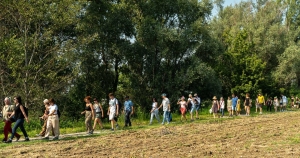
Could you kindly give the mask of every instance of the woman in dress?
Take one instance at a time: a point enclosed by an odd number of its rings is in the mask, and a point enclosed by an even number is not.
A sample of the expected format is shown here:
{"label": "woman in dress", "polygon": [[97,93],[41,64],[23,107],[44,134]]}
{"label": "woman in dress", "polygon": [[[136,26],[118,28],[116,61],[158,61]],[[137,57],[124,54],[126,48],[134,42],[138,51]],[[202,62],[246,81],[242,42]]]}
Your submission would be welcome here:
{"label": "woman in dress", "polygon": [[219,117],[218,112],[220,108],[220,105],[218,101],[216,96],[214,96],[213,98],[212,107],[212,111],[215,119],[217,115],[218,118]]}
{"label": "woman in dress", "polygon": [[152,104],[152,108],[150,112],[151,113],[150,124],[151,125],[153,121],[153,117],[155,116],[159,124],[160,120],[158,112],[158,105],[157,100],[158,99],[154,98],[151,100],[153,101]]}
{"label": "woman in dress", "polygon": [[227,109],[229,113],[229,116],[233,116],[231,115],[232,113],[232,102],[231,97],[228,97],[227,104]]}
{"label": "woman in dress", "polygon": [[13,138],[14,138],[17,128],[20,128],[25,138],[25,141],[29,141],[29,139],[26,131],[24,127],[24,121],[25,119],[28,124],[29,122],[29,120],[25,110],[26,110],[24,106],[22,105],[22,101],[20,96],[16,96],[18,97],[14,97],[15,108],[13,112],[10,116],[9,118],[13,117],[13,115],[15,120],[16,120],[14,127],[13,126],[11,137],[5,142],[7,143],[11,143]]}
{"label": "woman in dress", "polygon": [[105,117],[104,116],[102,105],[98,102],[97,98],[94,98],[94,103],[93,107],[95,114],[95,116],[93,128],[91,132],[89,133],[93,134],[94,129],[95,130],[97,123],[98,123],[102,130],[103,128],[103,127],[102,123],[101,118]]}
{"label": "woman in dress", "polygon": [[184,118],[187,122],[186,114],[185,116],[187,109],[187,101],[186,103],[185,98],[183,95],[181,98],[177,103],[179,105],[180,105],[181,118],[181,122]]}
{"label": "woman in dress", "polygon": [[92,120],[94,120],[94,109],[92,104],[91,103],[91,98],[92,97],[88,96],[84,98],[84,100],[86,103],[85,107],[85,111],[81,112],[81,114],[85,114],[85,124],[86,126],[87,134],[91,134],[93,133],[92,128]]}
{"label": "woman in dress", "polygon": [[[240,112],[241,112],[241,104],[240,104],[241,101],[240,101],[239,97],[237,101],[237,111],[236,112],[237,112],[237,116],[240,115]],[[238,96],[237,96],[238,97]]]}

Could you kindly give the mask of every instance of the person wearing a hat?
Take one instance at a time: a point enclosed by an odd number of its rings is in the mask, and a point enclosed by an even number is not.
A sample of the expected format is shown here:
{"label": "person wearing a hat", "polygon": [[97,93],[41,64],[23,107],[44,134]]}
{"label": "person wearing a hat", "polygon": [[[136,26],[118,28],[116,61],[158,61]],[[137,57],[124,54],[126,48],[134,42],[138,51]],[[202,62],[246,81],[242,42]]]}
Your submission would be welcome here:
{"label": "person wearing a hat", "polygon": [[[44,121],[41,132],[35,136],[42,137],[44,137],[46,132],[48,119],[49,111],[50,106],[49,101],[48,99],[44,99],[43,103],[44,103],[45,108],[44,113],[44,115],[39,118],[42,119]],[[54,129],[52,129],[52,134],[54,137]]]}
{"label": "person wearing a hat", "polygon": [[215,119],[216,117],[217,115],[219,118],[218,112],[220,109],[220,105],[218,101],[216,96],[213,97],[212,108],[212,112],[214,116]]}
{"label": "person wearing a hat", "polygon": [[273,103],[275,112],[277,112],[277,110],[279,106],[279,102],[277,96],[275,96],[274,99]]}
{"label": "person wearing a hat", "polygon": [[201,105],[200,107],[201,103],[201,100],[199,96],[198,96],[196,92],[194,95],[194,97],[196,101],[196,110],[195,108],[196,114],[196,119],[199,119],[199,115],[198,111],[200,110],[201,112]]}
{"label": "person wearing a hat", "polygon": [[170,108],[170,102],[168,98],[167,98],[165,93],[164,93],[160,96],[162,96],[162,100],[163,99],[161,104],[158,109],[160,109],[162,106],[163,110],[164,114],[163,113],[163,117],[162,126],[165,122],[166,121],[168,125],[169,123],[170,119],[169,121],[170,110],[171,106]]}

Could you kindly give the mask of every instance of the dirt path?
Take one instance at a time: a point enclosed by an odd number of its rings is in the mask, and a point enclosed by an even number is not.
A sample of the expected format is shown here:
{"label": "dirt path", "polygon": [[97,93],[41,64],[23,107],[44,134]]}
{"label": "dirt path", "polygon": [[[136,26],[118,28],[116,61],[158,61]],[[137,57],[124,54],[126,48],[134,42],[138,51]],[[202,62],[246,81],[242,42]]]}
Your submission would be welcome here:
{"label": "dirt path", "polygon": [[300,129],[299,131],[300,112],[287,112],[275,114],[265,115],[257,117],[243,117],[239,119],[224,121],[221,123],[215,122],[204,124],[192,123],[175,126],[164,126],[154,129],[138,130],[140,131],[127,130],[117,133],[99,136],[73,140],[65,140],[45,142],[39,142],[32,144],[20,143],[16,143],[11,146],[0,149],[0,157],[154,157],[225,157],[255,157],[259,158],[266,157],[300,157]]}

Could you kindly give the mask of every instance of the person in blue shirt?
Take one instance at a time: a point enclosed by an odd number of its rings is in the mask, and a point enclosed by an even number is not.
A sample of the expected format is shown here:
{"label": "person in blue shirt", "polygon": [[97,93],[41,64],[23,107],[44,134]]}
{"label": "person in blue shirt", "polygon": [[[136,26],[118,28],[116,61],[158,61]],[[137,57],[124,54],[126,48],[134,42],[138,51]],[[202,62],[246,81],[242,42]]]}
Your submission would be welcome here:
{"label": "person in blue shirt", "polygon": [[234,95],[236,94],[232,94],[232,112],[231,110],[232,114],[231,113],[232,117],[234,113],[237,109],[236,109],[238,98]]}
{"label": "person in blue shirt", "polygon": [[124,111],[123,111],[125,114],[125,127],[130,126],[132,125],[130,119],[130,118],[134,111],[133,104],[131,100],[129,100],[129,96],[126,96],[125,98],[124,107]]}

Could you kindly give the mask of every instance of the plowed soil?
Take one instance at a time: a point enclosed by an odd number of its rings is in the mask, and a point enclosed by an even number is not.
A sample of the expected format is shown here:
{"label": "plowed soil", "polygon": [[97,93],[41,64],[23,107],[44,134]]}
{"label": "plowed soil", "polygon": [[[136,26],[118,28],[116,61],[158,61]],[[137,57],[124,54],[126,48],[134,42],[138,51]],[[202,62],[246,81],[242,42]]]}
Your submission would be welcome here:
{"label": "plowed soil", "polygon": [[300,157],[300,112],[282,112],[284,113],[271,114],[254,117],[242,117],[239,119],[229,119],[223,118],[222,121],[209,121],[206,123],[200,123],[196,122],[177,125],[167,125],[152,129],[128,130],[124,130],[114,133],[92,137],[69,140],[51,141],[47,142],[25,143],[14,143],[10,146],[0,149],[0,157],[150,157],[154,158],[169,157],[194,157],[198,158],[207,157],[255,157],[259,158],[266,157]]}

